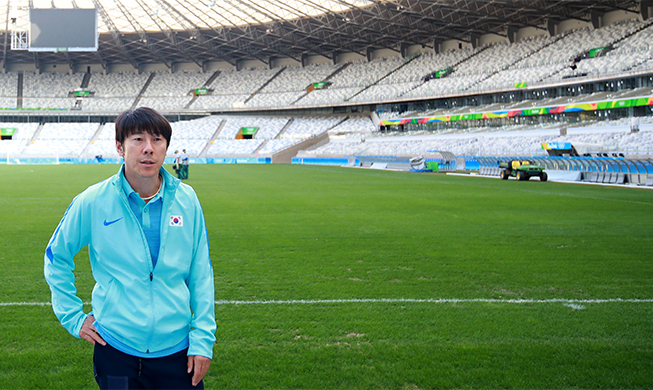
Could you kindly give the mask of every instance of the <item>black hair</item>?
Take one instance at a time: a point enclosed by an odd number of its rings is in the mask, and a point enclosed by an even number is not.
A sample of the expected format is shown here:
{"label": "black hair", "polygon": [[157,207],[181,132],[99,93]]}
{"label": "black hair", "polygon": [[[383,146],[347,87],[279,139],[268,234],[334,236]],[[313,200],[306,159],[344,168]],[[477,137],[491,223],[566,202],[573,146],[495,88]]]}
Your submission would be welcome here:
{"label": "black hair", "polygon": [[170,143],[172,132],[171,125],[165,117],[152,108],[144,107],[140,107],[135,109],[126,111],[119,115],[115,122],[115,133],[116,141],[123,145],[127,137],[138,132],[146,132],[152,135],[159,135],[164,137],[167,141],[166,150]]}

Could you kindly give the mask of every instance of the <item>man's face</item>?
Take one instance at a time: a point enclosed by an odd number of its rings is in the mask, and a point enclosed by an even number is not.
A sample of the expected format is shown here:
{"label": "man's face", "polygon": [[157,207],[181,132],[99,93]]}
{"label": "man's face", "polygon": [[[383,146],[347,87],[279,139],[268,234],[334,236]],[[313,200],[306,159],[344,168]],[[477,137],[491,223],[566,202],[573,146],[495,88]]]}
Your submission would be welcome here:
{"label": "man's face", "polygon": [[151,178],[157,176],[165,158],[167,147],[167,141],[162,135],[152,135],[146,132],[141,132],[137,132],[125,138],[123,144],[116,142],[118,152],[125,159],[125,173],[128,179]]}

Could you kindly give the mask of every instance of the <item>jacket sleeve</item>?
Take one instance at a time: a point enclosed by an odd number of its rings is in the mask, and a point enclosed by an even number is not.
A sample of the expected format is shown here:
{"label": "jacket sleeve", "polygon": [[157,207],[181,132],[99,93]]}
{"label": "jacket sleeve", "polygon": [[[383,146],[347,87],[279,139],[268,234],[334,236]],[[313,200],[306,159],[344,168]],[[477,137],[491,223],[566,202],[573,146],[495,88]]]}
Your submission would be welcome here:
{"label": "jacket sleeve", "polygon": [[88,242],[89,229],[84,229],[81,194],[75,198],[69,206],[51,238],[46,249],[44,260],[44,275],[51,291],[52,308],[56,316],[65,329],[74,336],[78,338],[83,323],[87,316],[83,311],[83,302],[77,295],[77,290],[75,286],[75,277],[73,272],[75,268],[74,257]]}
{"label": "jacket sleeve", "polygon": [[214,276],[209,251],[208,235],[204,216],[199,202],[196,197],[197,204],[194,225],[195,235],[193,257],[188,282],[192,315],[188,355],[193,356],[197,355],[212,358],[216,327],[215,312]]}

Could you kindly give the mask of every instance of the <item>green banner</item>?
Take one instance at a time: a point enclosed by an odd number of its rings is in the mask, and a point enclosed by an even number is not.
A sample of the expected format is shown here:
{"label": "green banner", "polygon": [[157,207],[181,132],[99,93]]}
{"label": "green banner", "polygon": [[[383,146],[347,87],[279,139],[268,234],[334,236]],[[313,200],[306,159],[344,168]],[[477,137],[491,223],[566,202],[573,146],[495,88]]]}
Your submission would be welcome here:
{"label": "green banner", "polygon": [[74,96],[77,97],[85,97],[89,96],[90,92],[89,90],[75,90],[74,92]]}
{"label": "green banner", "polygon": [[199,88],[195,89],[194,92],[193,92],[195,96],[206,95],[209,93],[209,89],[207,88]]}
{"label": "green banner", "polygon": [[440,70],[435,73],[435,77],[437,78],[441,78],[445,76],[453,70],[450,68],[445,68],[447,69]]}
{"label": "green banner", "polygon": [[259,127],[242,127],[241,130],[243,135],[252,135],[252,136],[257,132],[258,128]]}
{"label": "green banner", "polygon": [[17,130],[17,128],[0,128],[0,136],[6,136],[11,137]]}
{"label": "green banner", "polygon": [[589,53],[589,58],[593,58],[598,56],[608,49],[608,47],[598,47],[600,48],[595,48],[590,50]]}
{"label": "green banner", "polygon": [[609,101],[602,101],[590,103],[583,103],[554,106],[521,109],[487,112],[471,113],[459,115],[451,115],[427,117],[392,119],[382,120],[379,124],[384,126],[403,125],[409,123],[422,123],[451,122],[465,120],[488,119],[525,116],[531,116],[579,112],[588,112],[592,111],[647,106],[653,106],[653,96],[648,97],[642,97]]}
{"label": "green banner", "polygon": [[533,109],[528,109],[522,110],[522,115],[526,116],[541,115],[545,115],[550,113],[548,108],[531,108]]}

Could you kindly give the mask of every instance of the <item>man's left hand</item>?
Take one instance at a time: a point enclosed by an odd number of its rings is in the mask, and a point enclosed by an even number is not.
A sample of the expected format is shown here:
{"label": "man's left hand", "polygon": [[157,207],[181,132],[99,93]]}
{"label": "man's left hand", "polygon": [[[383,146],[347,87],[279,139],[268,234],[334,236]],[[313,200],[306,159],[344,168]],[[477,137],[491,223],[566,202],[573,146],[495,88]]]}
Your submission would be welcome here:
{"label": "man's left hand", "polygon": [[211,359],[203,356],[188,356],[188,364],[187,362],[188,373],[193,373],[192,382],[192,386],[197,386],[202,379],[208,371],[211,363]]}

